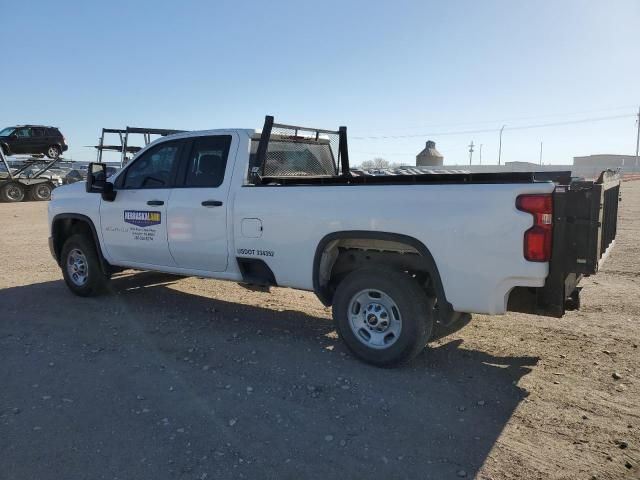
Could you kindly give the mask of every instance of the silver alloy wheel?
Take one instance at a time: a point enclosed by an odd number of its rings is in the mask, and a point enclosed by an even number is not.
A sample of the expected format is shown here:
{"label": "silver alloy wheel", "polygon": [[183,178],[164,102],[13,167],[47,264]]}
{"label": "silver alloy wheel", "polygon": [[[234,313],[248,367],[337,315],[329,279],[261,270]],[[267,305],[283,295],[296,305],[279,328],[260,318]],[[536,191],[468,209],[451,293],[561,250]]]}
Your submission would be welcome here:
{"label": "silver alloy wheel", "polygon": [[67,272],[71,280],[76,286],[81,287],[87,283],[88,277],[88,265],[86,257],[83,252],[78,249],[74,249],[69,252],[67,259]]}
{"label": "silver alloy wheel", "polygon": [[51,187],[45,183],[34,186],[35,190],[36,196],[39,200],[49,200],[51,195]]}
{"label": "silver alloy wheel", "polygon": [[48,149],[47,156],[50,158],[57,158],[59,154],[59,152],[58,148],[54,146],[50,146]]}
{"label": "silver alloy wheel", "polygon": [[372,289],[366,289],[355,294],[350,301],[348,308],[349,324],[353,333],[359,341],[368,347],[376,349],[383,349],[388,348],[398,340],[402,327],[402,322],[400,310],[393,299],[383,291]]}

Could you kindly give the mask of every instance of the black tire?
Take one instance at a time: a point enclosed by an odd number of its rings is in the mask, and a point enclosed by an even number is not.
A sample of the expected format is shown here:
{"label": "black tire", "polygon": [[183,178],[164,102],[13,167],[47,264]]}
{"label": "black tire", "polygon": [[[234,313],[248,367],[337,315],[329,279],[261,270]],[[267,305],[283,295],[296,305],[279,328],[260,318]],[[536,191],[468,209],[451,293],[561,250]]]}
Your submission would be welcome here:
{"label": "black tire", "polygon": [[60,156],[61,152],[60,146],[56,145],[52,145],[48,147],[46,152],[45,153],[46,156],[51,159],[56,159]]}
{"label": "black tire", "polygon": [[[429,298],[416,280],[405,273],[379,268],[367,268],[354,271],[345,277],[338,286],[333,303],[333,318],[339,335],[355,355],[368,363],[378,366],[395,366],[408,362],[420,353],[425,347],[433,329],[433,299]],[[398,311],[390,315],[400,318],[401,328],[398,335],[392,333],[386,334],[391,327],[381,333],[376,333],[369,323],[369,316],[362,309],[377,309],[375,297],[381,293],[390,299]],[[362,327],[355,332],[351,325],[350,307],[355,307],[353,318],[358,318],[362,310]],[[385,343],[389,340],[389,346],[372,347],[367,344],[367,334],[372,339],[375,335]],[[374,311],[372,321],[381,323],[388,309],[383,306],[381,316],[378,320]],[[364,295],[371,303],[364,305],[357,301],[357,297]]]}
{"label": "black tire", "polygon": [[[103,273],[94,242],[94,241],[81,234],[76,234],[69,237],[65,242],[61,251],[60,262],[64,279],[68,287],[74,294],[85,297],[98,295],[105,290],[109,280],[109,276]],[[72,261],[71,255],[78,259],[78,251],[83,257],[86,270],[78,270],[72,275],[73,267],[68,267]],[[80,281],[80,277],[85,277],[84,282]]]}
{"label": "black tire", "polygon": [[10,182],[0,187],[0,200],[7,202],[20,202],[24,200],[26,192],[25,187],[21,184],[17,182]]}
{"label": "black tire", "polygon": [[32,185],[32,186],[29,192],[29,196],[32,200],[37,201],[49,201],[51,197],[51,193],[54,188],[52,184],[47,182],[43,183]]}

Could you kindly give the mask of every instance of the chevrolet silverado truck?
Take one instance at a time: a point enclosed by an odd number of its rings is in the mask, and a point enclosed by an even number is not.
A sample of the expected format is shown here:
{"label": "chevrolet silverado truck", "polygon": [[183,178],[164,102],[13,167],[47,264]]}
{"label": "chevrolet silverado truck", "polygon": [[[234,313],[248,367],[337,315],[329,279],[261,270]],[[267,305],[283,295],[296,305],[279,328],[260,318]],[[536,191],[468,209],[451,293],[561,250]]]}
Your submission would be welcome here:
{"label": "chevrolet silverado truck", "polygon": [[615,172],[604,172],[597,180],[574,180],[568,172],[508,173],[417,173],[402,175],[370,175],[350,170],[346,127],[330,130],[276,124],[269,115],[261,132],[251,129],[229,129],[178,133],[159,139],[140,151],[126,167],[108,179],[106,164],[92,163],[86,181],[56,189],[49,205],[50,249],[71,292],[86,297],[107,291],[111,274],[125,269],[152,270],[187,276],[215,278],[263,287],[278,286],[315,292],[322,303],[332,308],[336,330],[355,356],[381,367],[404,363],[417,355],[434,335],[469,319],[471,313],[494,315],[514,311],[561,318],[566,310],[579,308],[580,278],[596,273],[613,246],[616,230],[620,180]]}

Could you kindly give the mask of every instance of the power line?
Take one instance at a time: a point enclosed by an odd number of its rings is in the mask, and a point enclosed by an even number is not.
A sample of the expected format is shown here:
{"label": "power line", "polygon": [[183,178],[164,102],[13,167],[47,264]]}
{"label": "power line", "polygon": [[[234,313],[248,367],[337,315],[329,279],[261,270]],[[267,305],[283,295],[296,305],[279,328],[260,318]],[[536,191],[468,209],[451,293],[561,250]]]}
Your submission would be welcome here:
{"label": "power line", "polygon": [[510,122],[515,122],[523,120],[529,120],[580,115],[603,112],[609,112],[617,110],[625,110],[636,109],[635,105],[628,105],[626,106],[614,107],[602,109],[586,110],[575,112],[527,116],[516,117],[491,120],[483,120],[468,122],[444,123],[415,126],[405,126],[399,129],[389,130],[392,131],[428,128],[454,127],[470,125],[493,124],[502,124]]}
{"label": "power line", "polygon": [[519,126],[506,128],[508,130],[517,130],[526,129],[547,127],[552,126],[559,126],[577,124],[595,122],[608,120],[612,119],[627,118],[634,116],[635,115],[624,114],[626,115],[619,115],[613,116],[592,118],[575,120],[571,121],[557,122],[542,124],[537,124],[518,127]]}
{"label": "power line", "polygon": [[[466,130],[443,132],[431,132],[418,134],[404,135],[363,136],[353,136],[349,138],[352,140],[366,140],[389,139],[415,138],[422,137],[433,137],[455,135],[497,132],[501,130],[500,128],[492,128],[490,129]],[[597,117],[559,122],[554,122],[521,126],[507,127],[502,127],[506,130],[518,130],[569,125],[602,121],[623,118],[635,117],[635,114],[626,114],[622,115],[609,116],[601,117]]]}

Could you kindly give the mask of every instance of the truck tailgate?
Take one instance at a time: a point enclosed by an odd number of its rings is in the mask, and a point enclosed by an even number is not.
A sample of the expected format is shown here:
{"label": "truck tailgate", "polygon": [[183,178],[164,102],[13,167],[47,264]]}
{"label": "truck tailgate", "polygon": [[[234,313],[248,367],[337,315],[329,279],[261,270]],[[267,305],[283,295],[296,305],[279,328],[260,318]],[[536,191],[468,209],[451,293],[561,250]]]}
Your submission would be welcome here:
{"label": "truck tailgate", "polygon": [[558,185],[553,194],[553,216],[554,228],[552,254],[549,266],[549,274],[543,287],[537,288],[517,287],[510,294],[507,310],[556,317],[562,317],[565,311],[579,308],[580,281],[582,277],[596,274],[614,246],[617,226],[617,217],[621,180],[617,172],[605,171],[595,181],[580,180]]}

